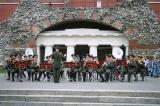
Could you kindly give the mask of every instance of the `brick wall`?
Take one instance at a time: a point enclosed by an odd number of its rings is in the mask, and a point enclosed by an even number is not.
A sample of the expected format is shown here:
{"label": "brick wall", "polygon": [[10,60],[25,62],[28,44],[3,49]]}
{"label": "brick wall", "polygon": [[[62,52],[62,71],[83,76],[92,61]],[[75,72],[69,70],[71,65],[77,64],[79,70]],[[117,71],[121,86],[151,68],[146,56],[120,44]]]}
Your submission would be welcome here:
{"label": "brick wall", "polygon": [[96,5],[96,0],[70,0],[69,5],[71,7],[95,7]]}
{"label": "brick wall", "polygon": [[1,22],[8,18],[15,10],[17,5],[0,5],[0,22]]}
{"label": "brick wall", "polygon": [[160,18],[160,3],[156,4],[157,3],[154,3],[150,4],[150,6],[158,17]]}
{"label": "brick wall", "polygon": [[101,0],[102,3],[102,7],[106,7],[110,8],[111,7],[115,7],[117,2],[117,0]]}
{"label": "brick wall", "polygon": [[144,44],[146,45],[142,44],[138,44],[138,41],[136,40],[129,40],[129,48],[133,49],[137,49],[135,48],[140,49],[155,49],[160,47],[160,45],[158,44]]}
{"label": "brick wall", "polygon": [[[1,22],[9,17],[15,9],[17,5],[18,4],[12,4],[8,5],[0,4],[0,22]],[[96,1],[98,0],[68,0],[70,1],[68,5],[70,7],[96,7]],[[153,3],[154,2],[160,2],[159,0],[149,0],[149,2],[153,2],[151,3],[150,4],[151,8],[152,8],[156,15],[160,18],[160,3]],[[57,7],[64,7],[64,4],[53,4],[51,3],[64,3],[64,0],[38,0],[43,3],[48,3],[50,2],[51,4],[49,4],[50,6]],[[110,8],[111,7],[115,7],[115,6],[117,2],[117,0],[101,0],[102,7],[106,7]],[[22,0],[0,0],[0,3],[18,3]]]}

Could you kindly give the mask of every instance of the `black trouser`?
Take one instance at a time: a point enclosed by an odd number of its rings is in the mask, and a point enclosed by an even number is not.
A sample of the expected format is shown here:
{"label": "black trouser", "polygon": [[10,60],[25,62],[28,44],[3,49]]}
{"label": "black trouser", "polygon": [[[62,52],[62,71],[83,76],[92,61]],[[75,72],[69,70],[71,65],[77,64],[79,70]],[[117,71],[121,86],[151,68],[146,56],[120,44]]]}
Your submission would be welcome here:
{"label": "black trouser", "polygon": [[15,81],[14,77],[15,79],[15,75],[17,72],[17,77],[19,81],[22,81],[23,76],[24,72],[24,70],[14,69],[13,68],[12,75],[12,81]]}
{"label": "black trouser", "polygon": [[47,75],[47,79],[49,82],[51,78],[51,74],[53,77],[53,71],[51,70],[47,70],[46,77]]}
{"label": "black trouser", "polygon": [[110,72],[109,70],[105,72],[105,80],[107,83],[110,79],[111,82],[111,70]]}
{"label": "black trouser", "polygon": [[51,72],[49,71],[48,70],[46,74],[47,76],[47,77],[48,82],[51,78],[50,75],[51,77]]}
{"label": "black trouser", "polygon": [[87,81],[86,80],[86,72],[84,70],[82,73],[83,78],[83,82]]}
{"label": "black trouser", "polygon": [[102,71],[98,72],[99,76],[100,76],[101,82],[104,82],[105,80],[103,76],[104,71],[100,70]]}
{"label": "black trouser", "polygon": [[60,70],[60,78],[64,77],[63,76],[64,70]]}
{"label": "black trouser", "polygon": [[135,81],[139,80],[137,79],[137,75],[135,69],[128,69],[128,82],[130,82],[131,75],[133,74],[135,78]]}
{"label": "black trouser", "polygon": [[[111,70],[109,69],[104,69],[100,72],[99,73],[101,80],[101,82],[105,82],[103,81],[109,82],[107,81],[111,80],[112,76],[111,78]],[[104,76],[103,77],[103,75],[104,75]]]}
{"label": "black trouser", "polygon": [[71,80],[76,81],[76,75],[77,71],[76,73],[75,69],[70,69],[70,71],[68,73],[70,80],[73,79]]}
{"label": "black trouser", "polygon": [[93,80],[98,80],[98,70],[97,69],[93,69],[92,72],[92,76]]}
{"label": "black trouser", "polygon": [[141,69],[141,73],[142,81],[144,81],[144,77],[146,76],[146,70],[145,69]]}
{"label": "black trouser", "polygon": [[[107,74],[109,74],[109,78],[111,82],[113,80],[114,70],[112,69],[107,69],[110,70],[110,73]],[[109,80],[108,79],[108,81],[109,81]]]}
{"label": "black trouser", "polygon": [[[35,69],[29,69],[27,70],[28,76],[28,80],[32,79],[30,80],[34,81],[32,80],[37,80],[37,70]],[[34,77],[35,75],[35,79]]]}
{"label": "black trouser", "polygon": [[120,74],[121,76],[121,81],[124,81],[125,77],[126,73],[127,75],[127,70],[121,70]]}
{"label": "black trouser", "polygon": [[78,81],[80,81],[82,77],[81,75],[81,71],[78,69],[77,73]]}
{"label": "black trouser", "polygon": [[10,77],[12,69],[9,65],[6,65],[5,68],[6,69],[8,78],[6,79],[10,80]]}
{"label": "black trouser", "polygon": [[12,69],[7,69],[7,74],[8,78],[7,79],[9,80],[11,75]]}
{"label": "black trouser", "polygon": [[92,81],[92,70],[88,70],[88,72],[87,72],[89,75],[89,81]]}
{"label": "black trouser", "polygon": [[28,79],[29,80],[30,80],[32,75],[32,71],[31,70],[33,69],[27,69]]}
{"label": "black trouser", "polygon": [[142,81],[144,81],[144,77],[146,76],[146,70],[142,68],[143,69],[138,69],[137,73],[136,71],[136,76],[139,72],[141,77],[142,77]]}
{"label": "black trouser", "polygon": [[40,81],[40,80],[42,76],[43,73],[44,77],[46,76],[44,75],[45,73],[45,69],[39,69],[38,71],[39,75],[37,80]]}
{"label": "black trouser", "polygon": [[36,69],[33,73],[32,71],[32,82],[34,80],[38,80],[37,75],[38,71]]}
{"label": "black trouser", "polygon": [[53,75],[54,83],[59,83],[60,78],[60,74],[61,68],[54,68],[53,74],[54,73]]}

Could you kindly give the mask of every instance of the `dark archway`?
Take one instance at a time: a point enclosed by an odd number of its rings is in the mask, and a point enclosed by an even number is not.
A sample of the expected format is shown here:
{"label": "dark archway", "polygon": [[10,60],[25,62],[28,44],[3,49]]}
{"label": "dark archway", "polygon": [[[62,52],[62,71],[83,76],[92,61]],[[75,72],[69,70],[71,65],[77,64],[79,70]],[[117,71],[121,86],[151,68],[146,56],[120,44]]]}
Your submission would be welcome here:
{"label": "dark archway", "polygon": [[103,30],[118,31],[119,31],[119,30],[111,26],[101,22],[97,22],[93,20],[80,20],[77,19],[73,20],[69,20],[57,23],[53,25],[52,25],[41,32],[49,31],[60,30],[70,29],[81,28],[90,28],[102,30]]}

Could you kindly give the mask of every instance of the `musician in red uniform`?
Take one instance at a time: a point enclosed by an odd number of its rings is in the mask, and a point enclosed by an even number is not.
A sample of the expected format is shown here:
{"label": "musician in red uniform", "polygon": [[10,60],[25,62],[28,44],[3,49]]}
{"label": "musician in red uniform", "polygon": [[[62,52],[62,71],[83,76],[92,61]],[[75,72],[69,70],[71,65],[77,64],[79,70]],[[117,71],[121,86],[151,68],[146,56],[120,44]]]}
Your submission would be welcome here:
{"label": "musician in red uniform", "polygon": [[15,56],[14,55],[10,55],[10,57],[6,62],[5,70],[6,69],[7,70],[7,74],[8,76],[7,80],[10,80],[11,73],[13,68]]}
{"label": "musician in red uniform", "polygon": [[[29,61],[32,61],[33,60],[32,55],[28,55],[28,58],[25,54],[22,59],[22,56],[21,59],[21,63],[20,61],[21,65],[23,65],[23,73],[22,74],[25,79],[26,77],[26,73],[25,75],[24,71],[26,71],[29,65]],[[30,73],[27,72],[28,76],[31,76]],[[30,80],[29,77],[28,80]]]}
{"label": "musician in red uniform", "polygon": [[[28,76],[28,80],[30,80],[32,75],[31,68],[30,70],[30,65],[33,60],[33,56],[32,55],[28,55],[28,59],[27,56],[24,56],[23,61],[26,65],[26,69]],[[25,75],[25,74],[24,73],[24,75]]]}
{"label": "musician in red uniform", "polygon": [[46,67],[49,61],[50,62],[51,61],[49,57],[50,56],[46,56],[46,60],[39,64],[39,71],[38,69],[39,75],[37,80],[40,81],[40,80],[43,74],[43,79],[45,79],[47,75],[46,70],[47,72],[47,67]]}
{"label": "musician in red uniform", "polygon": [[92,72],[94,80],[98,80],[98,70],[99,62],[98,57],[94,57],[93,62],[94,60],[93,69],[93,74]]}
{"label": "musician in red uniform", "polygon": [[52,66],[52,61],[51,56],[47,56],[46,59],[46,71],[47,81],[50,82],[52,73],[53,73]]}
{"label": "musician in red uniform", "polygon": [[37,80],[37,69],[38,65],[37,60],[37,56],[35,54],[33,57],[29,59],[29,63],[30,62],[28,66],[27,72],[30,73],[28,75],[29,79],[28,77],[29,81],[31,78],[33,82],[34,79],[34,75],[35,76],[35,80]]}
{"label": "musician in red uniform", "polygon": [[71,57],[72,55],[72,59],[69,63],[68,61],[68,68],[70,68],[67,72],[68,76],[71,82],[72,81],[76,81],[76,76],[77,72],[75,68],[76,68],[77,64],[77,59],[76,55],[72,54]]}
{"label": "musician in red uniform", "polygon": [[[95,58],[92,56],[86,56],[86,60],[84,62],[84,67],[86,67],[86,75],[88,72],[89,76],[89,81],[92,81],[93,76],[93,72],[95,72],[97,67],[97,64],[99,64],[98,59],[99,58]],[[85,73],[82,74],[85,75]],[[83,75],[83,77],[84,77],[84,76]],[[84,80],[85,80],[85,79],[84,78]]]}
{"label": "musician in red uniform", "polygon": [[18,56],[18,58],[16,55],[13,61],[14,66],[13,64],[12,78],[13,83],[15,80],[15,74],[17,74],[18,81],[23,82],[22,78],[23,74],[22,72],[24,71],[21,71],[20,66],[21,65],[19,65],[22,60],[22,58]]}
{"label": "musician in red uniform", "polygon": [[[113,77],[113,73],[115,65],[115,61],[112,55],[110,54],[106,56],[106,59],[103,65],[102,64],[102,68],[100,74],[99,72],[100,76],[102,82],[106,81],[107,82],[112,81]],[[106,77],[103,77],[103,73],[105,76]]]}

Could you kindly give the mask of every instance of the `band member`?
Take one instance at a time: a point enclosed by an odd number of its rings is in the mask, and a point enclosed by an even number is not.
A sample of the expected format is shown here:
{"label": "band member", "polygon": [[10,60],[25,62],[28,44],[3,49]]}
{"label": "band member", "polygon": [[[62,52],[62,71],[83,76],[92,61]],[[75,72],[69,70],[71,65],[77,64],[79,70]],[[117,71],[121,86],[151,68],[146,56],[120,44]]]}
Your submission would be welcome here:
{"label": "band member", "polygon": [[69,64],[69,68],[70,68],[67,72],[68,76],[71,82],[72,81],[76,81],[76,77],[77,71],[76,66],[77,68],[77,57],[73,54],[71,55],[72,59],[68,64]]}
{"label": "band member", "polygon": [[53,52],[52,57],[53,61],[52,59],[53,69],[54,75],[53,73],[54,77],[52,78],[54,78],[54,82],[57,83],[59,83],[60,75],[60,73],[62,65],[62,57],[63,57],[61,52],[60,52],[58,48],[55,48],[55,52]]}
{"label": "band member", "polygon": [[76,71],[77,79],[78,81],[82,81],[82,67],[83,69],[81,61],[79,54],[78,56],[77,54],[76,59],[77,57],[76,62]]}
{"label": "band member", "polygon": [[[106,55],[106,59],[102,66],[102,68],[100,74],[101,80],[102,82],[106,81],[107,82],[112,81],[113,77],[112,73],[113,75],[113,70],[115,65],[115,61],[112,55],[108,55],[107,57]],[[105,78],[102,76],[105,75]]]}
{"label": "band member", "polygon": [[[93,80],[92,79],[92,72],[91,65],[89,63],[93,61],[93,57],[89,55],[88,56],[87,54],[86,59],[84,62],[84,66],[86,70],[86,74],[89,74],[89,81]],[[86,76],[84,73],[82,74],[85,76]]]}
{"label": "band member", "polygon": [[84,83],[86,80],[86,74],[87,68],[85,67],[86,63],[86,58],[88,55],[87,56],[83,56],[81,60],[81,70],[83,81]]}
{"label": "band member", "polygon": [[47,77],[47,81],[50,82],[51,76],[53,71],[52,70],[52,63],[51,56],[47,56],[46,59],[46,69],[47,73],[46,71],[47,75],[46,73]]}
{"label": "band member", "polygon": [[121,80],[119,81],[123,82],[125,78],[125,74],[126,76],[128,74],[128,70],[127,61],[129,60],[129,56],[127,56],[126,59],[122,60],[121,67],[120,68],[120,72]]}
{"label": "band member", "polygon": [[[137,71],[137,75],[139,72],[142,78],[142,81],[144,81],[144,77],[146,76],[146,72],[145,65],[143,57],[140,56],[140,58],[139,56],[137,62],[138,60],[137,64],[138,62]],[[137,77],[137,79],[138,79],[138,78]]]}
{"label": "band member", "polygon": [[28,55],[28,59],[25,55],[24,60],[25,63],[26,61],[27,70],[28,76],[28,80],[30,80],[32,75],[32,71],[31,66],[30,66],[33,60],[33,56],[32,55]]}
{"label": "band member", "polygon": [[27,68],[28,73],[31,73],[27,75],[29,75],[28,78],[29,76],[29,81],[31,77],[33,82],[34,78],[35,75],[35,80],[37,80],[37,69],[38,65],[37,60],[37,56],[35,56],[37,55],[33,56],[31,63],[29,65],[28,70]]}
{"label": "band member", "polygon": [[46,73],[48,70],[47,69],[47,65],[50,63],[51,64],[50,56],[48,56],[47,55],[46,60],[39,64],[39,73],[38,80],[39,82],[43,74],[43,79],[47,78],[46,77],[47,76],[48,79],[47,79],[49,82],[50,77],[48,76],[46,75],[48,74],[49,75],[51,73]]}
{"label": "band member", "polygon": [[6,62],[5,70],[6,69],[7,70],[7,74],[8,76],[7,80],[10,80],[11,73],[14,65],[14,61],[15,57],[14,55],[10,55],[10,57]]}
{"label": "band member", "polygon": [[[21,64],[22,60],[22,58],[18,56],[18,58],[16,55],[13,61],[15,62],[13,62],[14,64],[12,74],[12,81],[14,82],[15,81],[14,77],[15,79],[15,74],[17,74],[18,81],[23,82],[22,77],[23,79],[23,75],[25,68],[25,64]],[[21,65],[22,65],[22,66],[21,67]]]}
{"label": "band member", "polygon": [[[26,68],[27,68],[29,64],[27,63],[30,61],[32,61],[32,55],[28,55],[28,58],[25,54],[23,58],[21,58],[21,62],[19,63],[24,63],[26,67],[25,66],[25,69],[23,69],[23,73],[22,74],[24,78],[26,78],[26,74],[24,72],[25,70],[26,72]],[[28,73],[28,76],[31,76],[29,74],[31,73]]]}
{"label": "band member", "polygon": [[136,81],[138,80],[136,74],[137,64],[136,59],[134,55],[131,55],[129,58],[128,62],[127,60],[128,72],[128,82],[130,82],[131,75],[133,74],[135,78],[135,82]]}

